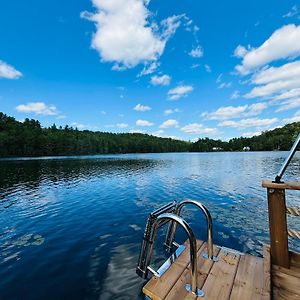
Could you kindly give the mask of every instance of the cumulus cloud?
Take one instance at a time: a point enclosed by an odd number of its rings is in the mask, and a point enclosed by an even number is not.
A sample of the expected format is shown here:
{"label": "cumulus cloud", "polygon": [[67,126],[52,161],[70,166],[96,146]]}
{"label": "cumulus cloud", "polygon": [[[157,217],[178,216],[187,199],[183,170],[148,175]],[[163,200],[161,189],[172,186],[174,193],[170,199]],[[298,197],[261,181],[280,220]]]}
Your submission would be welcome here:
{"label": "cumulus cloud", "polygon": [[0,78],[13,79],[17,79],[21,77],[22,75],[22,73],[14,68],[14,67],[10,65],[5,62],[0,60]]}
{"label": "cumulus cloud", "polygon": [[166,43],[180,25],[181,16],[171,16],[161,22],[160,26],[149,21],[150,13],[147,7],[149,1],[143,0],[92,0],[93,4],[96,9],[96,13],[90,13],[85,11],[81,13],[81,17],[89,20],[95,23],[96,29],[92,39],[92,47],[98,51],[103,62],[110,62],[114,63],[114,69],[117,70],[132,68],[141,63],[148,65],[158,60],[164,51]]}
{"label": "cumulus cloud", "polygon": [[186,96],[193,91],[193,87],[189,85],[180,85],[168,91],[168,96],[170,100],[177,100],[181,98]]}
{"label": "cumulus cloud", "polygon": [[151,84],[154,85],[159,85],[166,86],[170,84],[171,78],[169,75],[163,74],[165,75],[157,76],[152,76],[151,79]]}
{"label": "cumulus cloud", "polygon": [[261,112],[267,108],[267,104],[265,103],[256,103],[251,105],[237,106],[226,106],[218,108],[216,111],[210,113],[206,112],[201,115],[204,117],[210,120],[224,120],[228,119],[244,117],[248,116],[252,116],[261,114]]}
{"label": "cumulus cloud", "polygon": [[19,112],[26,113],[34,113],[37,115],[49,115],[47,116],[54,115],[58,115],[59,112],[58,112],[56,107],[52,105],[47,105],[43,102],[30,102],[30,103],[18,105],[15,109]]}
{"label": "cumulus cloud", "polygon": [[134,108],[134,110],[142,112],[149,111],[151,110],[151,107],[145,105],[139,104],[137,104]]}
{"label": "cumulus cloud", "polygon": [[196,123],[191,123],[181,128],[181,132],[182,131],[189,134],[213,134],[217,133],[217,129],[215,128],[210,128],[206,127],[202,124]]}
{"label": "cumulus cloud", "polygon": [[243,57],[242,64],[236,66],[236,70],[241,74],[244,75],[248,74],[256,69],[269,63],[281,59],[294,58],[300,55],[300,42],[296,42],[300,40],[300,24],[298,27],[294,24],[290,24],[282,27],[275,31],[262,45],[257,48],[250,49]]}
{"label": "cumulus cloud", "polygon": [[177,108],[173,109],[168,109],[164,111],[165,116],[166,115],[170,115],[171,114],[180,112],[181,111]]}
{"label": "cumulus cloud", "polygon": [[159,126],[161,129],[170,128],[174,127],[177,128],[179,124],[177,120],[173,119],[168,119],[170,120],[167,120],[164,122]]}
{"label": "cumulus cloud", "polygon": [[219,123],[218,126],[223,127],[241,128],[256,127],[264,127],[269,126],[273,124],[279,120],[276,118],[269,118],[264,119],[254,118],[249,118],[247,119],[242,119],[238,121],[229,120]]}
{"label": "cumulus cloud", "polygon": [[204,53],[202,47],[199,46],[193,49],[189,52],[189,55],[194,58],[198,58],[202,57]]}
{"label": "cumulus cloud", "polygon": [[136,125],[138,126],[145,127],[153,126],[155,124],[146,120],[142,120],[140,119],[136,121]]}

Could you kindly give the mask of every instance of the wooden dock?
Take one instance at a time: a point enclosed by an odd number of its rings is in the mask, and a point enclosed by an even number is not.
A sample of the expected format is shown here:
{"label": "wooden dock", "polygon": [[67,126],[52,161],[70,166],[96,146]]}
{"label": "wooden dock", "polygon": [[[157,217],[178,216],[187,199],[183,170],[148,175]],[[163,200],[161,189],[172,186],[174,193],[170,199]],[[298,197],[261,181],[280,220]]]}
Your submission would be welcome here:
{"label": "wooden dock", "polygon": [[186,248],[165,273],[159,278],[155,276],[144,286],[143,293],[151,299],[156,300],[193,300],[197,299],[220,300],[254,300],[283,299],[300,299],[300,255],[295,253],[291,253],[291,267],[288,269],[282,267],[271,265],[269,247],[264,247],[264,258],[241,253],[230,249],[218,247],[214,246],[214,255],[218,257],[219,261],[215,262],[211,260],[202,258],[202,254],[207,251],[207,244],[201,241],[197,241],[198,255],[198,287],[204,291],[205,296],[201,298],[194,295],[186,291],[185,285],[191,282],[190,274],[189,249],[189,242],[185,243]]}

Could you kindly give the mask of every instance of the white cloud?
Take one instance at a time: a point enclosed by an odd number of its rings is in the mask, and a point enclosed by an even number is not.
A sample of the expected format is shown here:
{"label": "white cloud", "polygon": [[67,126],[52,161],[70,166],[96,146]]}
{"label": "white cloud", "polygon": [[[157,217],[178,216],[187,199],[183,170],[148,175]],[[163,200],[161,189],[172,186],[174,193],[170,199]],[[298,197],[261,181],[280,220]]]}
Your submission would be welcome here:
{"label": "white cloud", "polygon": [[232,83],[233,82],[227,82],[229,83],[223,82],[217,87],[220,89],[227,88],[231,87]]}
{"label": "white cloud", "polygon": [[150,64],[146,64],[143,69],[138,75],[138,77],[139,77],[151,74],[155,72],[156,70],[160,65],[160,63],[158,62],[153,62]]}
{"label": "white cloud", "polygon": [[294,89],[300,87],[300,78],[294,78],[296,79],[275,81],[262,86],[258,86],[254,88],[248,93],[243,97],[247,98],[266,97],[268,97],[277,93],[284,92],[290,89]]}
{"label": "white cloud", "polygon": [[219,108],[215,111],[211,113],[206,113],[208,112],[203,113],[202,116],[210,120],[221,120],[233,118],[240,117],[241,114],[245,112],[248,106],[249,105],[246,105],[242,106],[236,106],[238,107],[231,106],[221,107]]}
{"label": "white cloud", "polygon": [[216,83],[221,83],[222,81],[223,73],[222,73],[220,74],[219,74],[216,80]]}
{"label": "white cloud", "polygon": [[148,111],[152,110],[151,109],[151,107],[145,105],[139,104],[137,104],[134,108],[134,110],[143,112]]}
{"label": "white cloud", "polygon": [[275,31],[262,45],[257,48],[250,49],[243,58],[241,65],[237,65],[236,69],[240,74],[244,75],[248,74],[254,70],[271,62],[281,59],[294,58],[300,55],[300,42],[296,42],[300,40],[300,24],[298,27],[294,24],[290,24],[282,27]]}
{"label": "white cloud", "polygon": [[299,14],[299,11],[297,5],[294,5],[291,9],[287,14],[283,15],[283,18],[288,18],[293,17]]}
{"label": "white cloud", "polygon": [[171,114],[180,112],[181,111],[177,108],[173,109],[168,109],[164,111],[165,116],[166,115],[170,115]]}
{"label": "white cloud", "polygon": [[126,123],[120,123],[116,124],[117,127],[123,129],[123,128],[127,128],[130,126]]}
{"label": "white cloud", "polygon": [[189,52],[189,55],[194,58],[198,58],[202,57],[204,53],[202,47],[199,46],[193,49]]}
{"label": "white cloud", "polygon": [[211,73],[212,72],[211,67],[207,64],[204,65],[206,72]]}
{"label": "white cloud", "polygon": [[292,98],[287,100],[286,100],[281,103],[280,102],[280,106],[276,111],[276,112],[283,111],[291,109],[300,107],[300,98]]}
{"label": "white cloud", "polygon": [[191,123],[181,128],[181,132],[182,131],[189,134],[213,134],[217,133],[217,129],[215,128],[208,128],[201,124],[197,123]]}
{"label": "white cloud", "polygon": [[145,134],[145,131],[143,130],[133,129],[128,132],[133,134],[135,133],[144,134]]}
{"label": "white cloud", "polygon": [[292,89],[277,96],[273,97],[272,96],[272,100],[281,100],[295,97],[300,96],[300,88],[295,88],[297,89]]}
{"label": "white cloud", "polygon": [[282,65],[284,66],[276,67],[271,67],[264,69],[259,72],[255,73],[253,77],[252,78],[252,82],[256,84],[266,84],[277,81],[293,80],[295,78],[300,78],[300,61],[296,61],[294,62],[289,63]]}
{"label": "white cloud", "polygon": [[177,128],[179,124],[177,120],[173,119],[169,119],[169,120],[164,121],[159,127],[163,129],[168,128],[174,127]]}
{"label": "white cloud", "polygon": [[99,114],[106,115],[106,111],[103,110],[99,112],[101,113]]}
{"label": "white cloud", "polygon": [[152,76],[151,79],[151,84],[154,85],[159,85],[166,86],[170,84],[171,78],[170,76],[165,74],[166,75],[158,76]]}
{"label": "white cloud", "polygon": [[146,8],[149,1],[139,0],[91,0],[97,11],[93,14],[85,11],[81,13],[81,17],[93,21],[96,25],[96,30],[92,40],[92,47],[98,51],[103,62],[114,62],[114,69],[122,69],[131,68],[141,63],[146,64],[150,64],[157,61],[164,51],[166,43],[180,25],[180,20],[182,16],[172,16],[162,21],[160,26],[149,22],[151,12]]}
{"label": "white cloud", "polygon": [[283,118],[283,123],[287,124],[295,122],[300,122],[300,110],[296,112],[293,116],[293,117],[288,118],[284,119]]}
{"label": "white cloud", "polygon": [[247,49],[244,46],[238,45],[236,49],[234,51],[234,56],[239,58],[243,58],[246,54],[247,53]]}
{"label": "white cloud", "polygon": [[236,99],[240,97],[240,94],[238,90],[236,90],[231,94],[230,98],[232,99]]}
{"label": "white cloud", "polygon": [[200,67],[202,65],[198,64],[192,64],[191,67],[191,69],[195,69]]}
{"label": "white cloud", "polygon": [[158,130],[154,132],[150,134],[154,135],[152,136],[163,137],[164,130]]}
{"label": "white cloud", "polygon": [[257,131],[255,132],[248,132],[242,133],[242,136],[245,137],[250,137],[257,136],[261,134],[261,131]]}
{"label": "white cloud", "polygon": [[51,105],[49,106],[42,102],[32,102],[30,103],[19,105],[15,108],[18,112],[27,113],[34,113],[38,115],[58,115],[59,112],[57,110],[55,106]]}
{"label": "white cloud", "polygon": [[277,118],[265,119],[251,118],[247,118],[249,119],[244,119],[237,121],[227,120],[229,121],[224,121],[218,124],[218,126],[223,127],[241,128],[256,127],[264,127],[269,126],[273,124],[279,120]]}
{"label": "white cloud", "polygon": [[193,87],[189,85],[180,85],[168,91],[168,93],[169,99],[173,100],[177,100],[181,98],[186,96],[193,91]]}
{"label": "white cloud", "polygon": [[202,116],[203,117],[210,120],[224,120],[234,118],[238,118],[250,116],[253,116],[261,114],[261,112],[267,108],[267,104],[265,103],[256,103],[251,105],[237,106],[227,106],[218,108],[216,111],[210,113],[206,112],[203,113]]}
{"label": "white cloud", "polygon": [[17,79],[21,77],[22,75],[22,73],[14,68],[14,67],[10,65],[5,62],[0,60],[0,78],[13,79]]}
{"label": "white cloud", "polygon": [[145,127],[153,126],[155,124],[146,120],[142,120],[140,119],[136,121],[136,125],[138,126]]}

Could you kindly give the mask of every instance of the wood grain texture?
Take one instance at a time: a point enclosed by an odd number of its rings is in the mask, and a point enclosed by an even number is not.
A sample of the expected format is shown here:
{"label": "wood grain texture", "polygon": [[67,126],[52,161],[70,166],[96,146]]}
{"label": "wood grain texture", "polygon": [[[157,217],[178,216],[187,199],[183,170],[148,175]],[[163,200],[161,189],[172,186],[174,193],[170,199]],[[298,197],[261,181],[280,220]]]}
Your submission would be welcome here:
{"label": "wood grain texture", "polygon": [[262,295],[263,287],[263,281],[264,283],[263,277],[264,273],[263,272],[263,260],[264,259],[248,255],[243,255],[240,259],[236,276],[234,280],[234,283],[230,298],[230,300],[239,300],[241,299],[246,300],[250,300],[261,299]]}
{"label": "wood grain texture", "polygon": [[285,190],[279,189],[267,188],[268,200],[269,226],[270,234],[271,250],[271,254],[272,264],[274,264],[285,267],[289,267],[288,241],[287,224],[286,209]]}
{"label": "wood grain texture", "polygon": [[[185,289],[185,284],[191,283],[190,268],[189,266],[182,274],[179,279],[169,293],[165,299],[168,300],[174,300],[179,299],[192,300],[196,298],[194,294],[188,293]],[[197,253],[198,259],[198,263],[197,284],[199,289],[201,289],[210,271],[214,261],[207,259],[203,259],[202,254],[207,252],[207,245],[208,244],[204,243]],[[220,250],[220,249],[214,246],[214,255],[217,256]]]}
{"label": "wood grain texture", "polygon": [[203,286],[203,289],[205,293],[205,299],[224,300],[229,299],[236,274],[237,269],[240,258],[240,255],[236,254],[231,254],[225,250],[221,250],[218,256],[219,260],[218,262],[214,263],[210,272]]}

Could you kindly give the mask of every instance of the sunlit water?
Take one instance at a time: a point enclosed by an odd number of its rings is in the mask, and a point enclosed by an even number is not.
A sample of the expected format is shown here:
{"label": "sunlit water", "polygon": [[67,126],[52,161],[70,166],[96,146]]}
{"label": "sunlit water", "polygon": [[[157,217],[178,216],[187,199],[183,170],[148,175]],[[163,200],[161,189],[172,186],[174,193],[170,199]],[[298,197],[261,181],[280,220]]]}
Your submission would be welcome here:
{"label": "sunlit water", "polygon": [[[185,198],[201,200],[210,209],[214,222],[214,235],[215,243],[261,256],[262,243],[268,242],[268,232],[266,191],[261,186],[262,179],[273,179],[288,153],[282,152],[262,152],[260,153],[198,153],[154,154],[76,157],[0,160],[0,299],[141,299],[141,286],[145,283],[135,275],[135,268],[147,215],[153,210],[175,199],[179,201]],[[199,238],[205,239],[205,224],[202,216],[196,211],[186,210],[186,216]],[[284,179],[299,180],[299,165],[300,159],[299,154],[293,161]],[[288,205],[300,205],[296,192],[287,192]],[[300,229],[299,224],[291,217],[289,223],[294,229]],[[179,231],[177,241],[183,241],[186,237]],[[296,242],[290,239],[290,247],[297,248]],[[162,248],[158,243],[156,249]]]}

